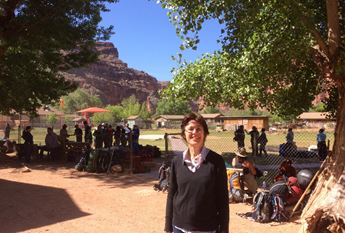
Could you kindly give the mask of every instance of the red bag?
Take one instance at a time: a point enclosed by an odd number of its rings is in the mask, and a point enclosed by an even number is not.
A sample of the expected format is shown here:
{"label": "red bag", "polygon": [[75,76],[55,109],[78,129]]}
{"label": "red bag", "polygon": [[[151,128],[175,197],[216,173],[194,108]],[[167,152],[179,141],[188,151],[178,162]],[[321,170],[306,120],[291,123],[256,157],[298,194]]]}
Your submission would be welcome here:
{"label": "red bag", "polygon": [[286,201],[288,205],[291,205],[296,204],[302,195],[303,194],[303,190],[299,187],[298,181],[296,177],[291,176],[291,177],[288,178],[288,184],[290,191],[289,189],[289,194]]}

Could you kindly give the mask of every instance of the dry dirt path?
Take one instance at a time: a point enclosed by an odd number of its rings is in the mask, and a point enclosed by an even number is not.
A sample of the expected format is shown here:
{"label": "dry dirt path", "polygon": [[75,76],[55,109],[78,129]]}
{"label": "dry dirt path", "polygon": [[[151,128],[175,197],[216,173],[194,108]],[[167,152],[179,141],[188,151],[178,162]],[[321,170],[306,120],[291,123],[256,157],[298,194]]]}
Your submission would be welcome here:
{"label": "dry dirt path", "polygon": [[[108,232],[123,233],[129,232],[134,233],[154,233],[163,232],[165,209],[166,194],[153,191],[152,186],[156,181],[156,172],[139,175],[124,175],[120,176],[79,172],[75,171],[72,166],[66,167],[51,164],[37,165],[30,165],[31,172],[23,173],[16,162],[4,162],[0,160],[0,232],[8,233],[13,232],[52,232],[61,233],[65,232],[78,233],[104,233]],[[244,204],[230,204],[230,232],[243,233],[282,233],[297,232],[300,226],[298,223],[290,223],[270,225],[256,223],[240,217],[236,213],[244,213],[250,211],[251,207]]]}

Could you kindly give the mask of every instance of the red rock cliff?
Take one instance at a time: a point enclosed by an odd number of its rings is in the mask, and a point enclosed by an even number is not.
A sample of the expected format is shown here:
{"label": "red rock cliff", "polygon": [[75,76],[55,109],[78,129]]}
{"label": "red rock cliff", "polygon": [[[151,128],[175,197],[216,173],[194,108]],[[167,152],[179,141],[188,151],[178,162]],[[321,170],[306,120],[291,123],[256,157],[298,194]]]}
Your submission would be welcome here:
{"label": "red rock cliff", "polygon": [[118,51],[111,42],[98,42],[96,45],[96,49],[99,54],[99,60],[96,62],[80,68],[75,68],[63,73],[66,79],[76,81],[80,87],[87,89],[93,94],[99,95],[104,104],[119,104],[124,99],[134,94],[140,102],[145,102],[150,94],[156,93],[160,86],[159,82],[153,77],[143,71],[139,71],[128,67],[127,64],[120,60]]}

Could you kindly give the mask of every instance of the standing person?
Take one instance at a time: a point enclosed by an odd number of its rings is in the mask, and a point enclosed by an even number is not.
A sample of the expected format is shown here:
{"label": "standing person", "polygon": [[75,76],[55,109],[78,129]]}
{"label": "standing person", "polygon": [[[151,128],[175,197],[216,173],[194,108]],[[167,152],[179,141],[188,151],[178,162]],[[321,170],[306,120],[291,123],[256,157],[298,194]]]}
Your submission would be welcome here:
{"label": "standing person", "polygon": [[103,127],[100,123],[97,128],[93,133],[93,135],[95,139],[94,140],[94,144],[96,149],[99,149],[103,147]]}
{"label": "standing person", "polygon": [[294,140],[294,133],[292,128],[290,127],[288,130],[286,137],[286,142],[292,144],[293,144]]}
{"label": "standing person", "polygon": [[31,130],[32,130],[31,126],[26,126],[26,127],[22,134],[22,138],[24,139],[24,155],[25,163],[29,163],[31,160],[31,156],[33,149],[33,135],[31,134]]}
{"label": "standing person", "polygon": [[259,133],[256,126],[253,126],[251,131],[248,132],[248,133],[251,137],[252,156],[254,156],[258,155],[258,141]]}
{"label": "standing person", "polygon": [[53,130],[51,127],[48,127],[47,129],[47,133],[45,139],[45,149],[46,149],[51,152],[50,153],[51,159],[53,160],[57,159],[61,151],[61,144],[59,143],[58,136]]}
{"label": "standing person", "polygon": [[206,137],[209,133],[206,122],[200,114],[194,113],[189,113],[183,120],[181,126],[181,135],[187,143],[188,149],[182,153],[184,155],[177,156],[172,160],[166,209],[166,214],[165,231],[177,233],[190,232],[196,232],[213,233],[218,232],[229,233],[229,202],[226,170],[223,158],[215,152],[204,147]]}
{"label": "standing person", "polygon": [[62,128],[60,130],[60,138],[63,145],[69,140],[67,139],[70,135],[68,133],[67,129],[67,125],[65,124],[63,124]]}
{"label": "standing person", "polygon": [[136,152],[140,151],[139,150],[139,142],[140,130],[138,126],[136,125],[134,125],[133,127],[132,134],[133,132],[132,136],[132,140],[133,150]]}
{"label": "standing person", "polygon": [[88,144],[92,145],[92,136],[91,127],[89,126],[87,121],[85,121],[83,122],[84,126],[84,139],[85,143],[90,143]]}
{"label": "standing person", "polygon": [[116,146],[120,146],[121,140],[121,135],[122,131],[121,126],[116,126],[116,130],[114,132],[114,138],[115,140],[114,145]]}
{"label": "standing person", "polygon": [[262,152],[264,152],[264,155],[267,156],[267,153],[266,148],[265,148],[268,141],[267,138],[265,131],[265,128],[262,128],[261,131],[261,133],[258,139],[258,143],[260,144],[259,149],[259,156],[262,156]]}
{"label": "standing person", "polygon": [[244,127],[245,126],[241,125],[236,130],[234,134],[235,134],[234,138],[232,139],[237,142],[238,149],[240,148],[244,148],[245,146],[245,142],[244,144],[245,136]]}
{"label": "standing person", "polygon": [[319,131],[319,133],[317,135],[317,143],[318,153],[320,160],[324,161],[327,156],[328,150],[327,152],[326,139],[325,129],[323,128],[322,127]]}
{"label": "standing person", "polygon": [[11,128],[9,124],[10,123],[6,123],[6,125],[4,129],[4,139],[9,139],[10,137],[10,132]]}
{"label": "standing person", "polygon": [[83,133],[81,128],[80,128],[78,124],[76,124],[75,127],[74,135],[76,136],[76,142],[80,142],[81,144],[82,140],[82,137]]}

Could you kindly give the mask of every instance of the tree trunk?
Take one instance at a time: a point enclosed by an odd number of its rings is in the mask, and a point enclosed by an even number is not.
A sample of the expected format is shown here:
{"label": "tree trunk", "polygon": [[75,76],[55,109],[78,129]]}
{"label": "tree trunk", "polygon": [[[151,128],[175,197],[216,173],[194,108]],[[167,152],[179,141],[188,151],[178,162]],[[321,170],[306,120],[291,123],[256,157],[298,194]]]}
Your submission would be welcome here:
{"label": "tree trunk", "polygon": [[317,184],[302,214],[303,225],[300,232],[317,233],[328,232],[345,233],[345,170],[344,171],[345,163],[345,77],[341,77],[338,82],[339,100],[339,104],[337,112],[337,119],[335,133],[335,140],[332,152],[330,156],[327,160],[327,164],[324,169],[319,175]]}

